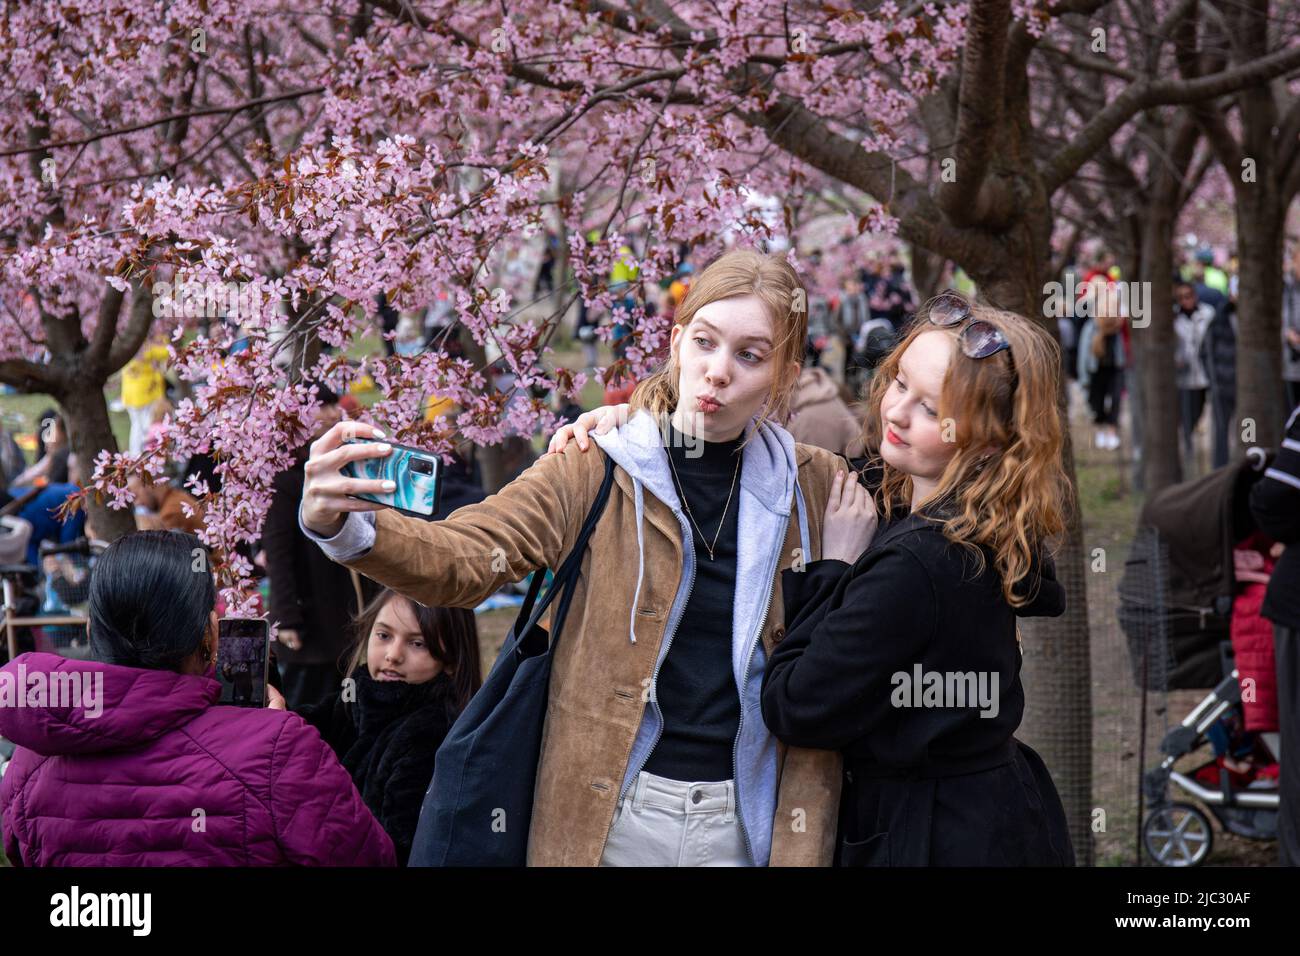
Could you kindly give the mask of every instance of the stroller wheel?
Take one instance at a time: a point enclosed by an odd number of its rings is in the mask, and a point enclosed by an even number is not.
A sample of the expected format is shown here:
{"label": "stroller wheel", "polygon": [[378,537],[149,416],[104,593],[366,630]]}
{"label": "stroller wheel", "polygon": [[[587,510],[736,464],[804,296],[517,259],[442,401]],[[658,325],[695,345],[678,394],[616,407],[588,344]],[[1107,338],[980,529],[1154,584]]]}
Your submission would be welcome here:
{"label": "stroller wheel", "polygon": [[1213,844],[1213,831],[1208,817],[1196,806],[1185,803],[1173,803],[1153,811],[1147,816],[1142,829],[1143,843],[1148,853],[1154,861],[1164,866],[1187,867],[1199,865],[1208,857]]}

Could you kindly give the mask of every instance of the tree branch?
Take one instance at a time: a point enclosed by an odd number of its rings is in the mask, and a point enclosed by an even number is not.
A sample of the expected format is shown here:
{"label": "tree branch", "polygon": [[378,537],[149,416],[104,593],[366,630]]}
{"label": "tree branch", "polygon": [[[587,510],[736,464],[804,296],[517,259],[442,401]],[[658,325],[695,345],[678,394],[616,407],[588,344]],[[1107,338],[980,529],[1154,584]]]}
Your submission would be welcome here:
{"label": "tree branch", "polygon": [[947,224],[926,189],[893,159],[885,154],[865,151],[862,145],[833,132],[821,117],[788,95],[780,95],[776,104],[764,113],[740,111],[735,114],[755,128],[763,129],[775,145],[828,175],[868,194],[887,206],[900,221],[900,234],[904,239],[945,255],[957,245],[957,231]]}
{"label": "tree branch", "polygon": [[96,327],[88,351],[88,361],[96,365],[103,364],[108,357],[116,331],[117,319],[126,294],[109,285],[100,303]]}
{"label": "tree branch", "polygon": [[85,137],[0,151],[0,158],[23,154],[39,150],[46,150],[86,144],[110,137],[123,135],[180,120],[196,117],[242,111],[264,105],[321,93],[328,89],[324,85],[303,88],[260,98],[231,106],[211,106],[165,116],[140,123],[101,132]]}
{"label": "tree branch", "polygon": [[1049,195],[1071,176],[1120,128],[1140,110],[1162,105],[1189,104],[1236,92],[1251,85],[1262,83],[1300,68],[1300,44],[1262,57],[1250,63],[1209,75],[1187,80],[1140,81],[1131,85],[1105,107],[1072,142],[1054,157],[1043,171],[1043,179]]}
{"label": "tree branch", "polygon": [[1280,146],[1279,161],[1281,168],[1289,170],[1300,162],[1300,96],[1292,98],[1289,106],[1285,111],[1280,126],[1279,142]]}
{"label": "tree branch", "polygon": [[1070,50],[1061,49],[1047,44],[1039,44],[1036,49],[1060,58],[1080,71],[1101,73],[1112,76],[1131,82],[1138,80],[1138,74],[1126,68],[1112,63],[1101,57],[1083,57]]}
{"label": "tree branch", "polygon": [[107,363],[104,373],[106,377],[120,370],[130,359],[134,357],[144,343],[152,327],[154,321],[152,295],[139,283],[132,283],[131,313],[127,324],[121,335],[116,338],[107,356]]}
{"label": "tree branch", "polygon": [[20,359],[0,359],[0,381],[24,393],[45,393],[57,396],[60,390],[59,380],[49,365]]}

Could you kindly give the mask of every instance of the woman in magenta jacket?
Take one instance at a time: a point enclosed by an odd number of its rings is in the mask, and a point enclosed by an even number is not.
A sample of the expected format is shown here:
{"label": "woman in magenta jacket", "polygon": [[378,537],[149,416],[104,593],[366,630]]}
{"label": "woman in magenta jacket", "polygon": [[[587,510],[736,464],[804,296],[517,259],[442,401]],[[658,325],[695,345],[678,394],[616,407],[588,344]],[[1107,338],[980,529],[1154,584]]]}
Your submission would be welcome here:
{"label": "woman in magenta jacket", "polygon": [[75,661],[44,653],[23,654],[0,670],[0,734],[19,745],[0,783],[0,825],[6,857],[15,866],[281,865],[395,865],[392,842],[360,799],[350,778],[315,729],[287,711],[277,693],[268,709],[216,706],[221,685],[212,677],[216,645],[215,589],[210,573],[194,571],[194,555],[204,554],[198,537],[180,532],[150,531],[123,536],[101,556],[91,579],[90,634],[95,661]]}

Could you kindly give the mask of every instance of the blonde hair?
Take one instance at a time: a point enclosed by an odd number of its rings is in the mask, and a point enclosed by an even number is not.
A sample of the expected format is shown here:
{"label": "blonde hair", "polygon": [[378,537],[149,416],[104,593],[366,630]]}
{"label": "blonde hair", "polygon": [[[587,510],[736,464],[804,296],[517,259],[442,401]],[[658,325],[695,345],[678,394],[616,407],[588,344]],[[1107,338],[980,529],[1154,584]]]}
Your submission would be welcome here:
{"label": "blonde hair", "polygon": [[[767,401],[759,418],[759,424],[769,419],[784,423],[789,415],[789,403],[802,361],[807,336],[808,296],[797,273],[781,255],[766,255],[750,249],[737,249],[722,254],[695,276],[674,317],[674,324],[686,328],[701,308],[714,302],[753,294],[763,301],[772,322],[775,358],[773,378]],[[678,402],[679,370],[670,351],[665,363],[637,385],[629,400],[632,411],[645,410],[660,418],[672,413]],[[793,374],[789,371],[791,362],[795,362]]]}
{"label": "blonde hair", "polygon": [[1004,335],[1011,347],[983,359],[971,359],[958,348],[957,336],[961,326],[943,329],[927,321],[929,302],[901,342],[882,363],[872,381],[867,400],[868,413],[863,436],[873,463],[882,468],[881,498],[887,509],[910,505],[913,489],[911,476],[885,463],[879,455],[882,399],[897,375],[902,354],[921,334],[936,330],[946,332],[953,341],[953,357],[946,373],[939,402],[939,420],[955,425],[955,451],[932,493],[917,507],[942,500],[952,505],[950,516],[942,521],[945,537],[972,552],[981,573],[984,567],[984,546],[992,552],[1008,604],[1021,607],[1036,595],[1018,596],[1013,589],[1031,570],[1041,547],[1064,530],[1073,501],[1071,486],[1062,466],[1063,434],[1058,404],[1060,348],[1045,330],[1020,315],[972,303],[971,317],[989,322]]}

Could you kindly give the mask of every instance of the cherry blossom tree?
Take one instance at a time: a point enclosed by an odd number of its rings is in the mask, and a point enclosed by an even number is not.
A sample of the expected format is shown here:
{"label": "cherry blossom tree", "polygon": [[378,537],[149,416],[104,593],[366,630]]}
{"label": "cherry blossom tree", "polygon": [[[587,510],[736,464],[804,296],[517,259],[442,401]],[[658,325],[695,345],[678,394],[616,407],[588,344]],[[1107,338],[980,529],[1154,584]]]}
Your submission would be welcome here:
{"label": "cherry blossom tree", "polygon": [[[7,212],[3,223],[6,338],[0,381],[55,396],[70,418],[74,452],[96,465],[95,492],[88,500],[97,528],[111,537],[131,526],[124,480],[132,469],[160,475],[166,458],[210,451],[218,459],[223,491],[204,495],[208,536],[230,563],[219,568],[226,584],[248,587],[248,572],[233,547],[257,534],[275,475],[307,433],[315,400],[306,380],[324,380],[339,389],[368,373],[384,396],[369,412],[405,439],[447,451],[455,437],[484,445],[550,425],[551,413],[535,393],[575,394],[585,377],[544,361],[559,318],[579,295],[598,310],[614,303],[604,279],[630,242],[641,276],[652,281],[671,272],[683,244],[705,258],[729,242],[790,242],[797,202],[774,221],[753,198],[802,194],[817,173],[771,144],[766,129],[751,122],[786,87],[813,103],[876,103],[876,129],[863,138],[890,147],[912,104],[956,60],[962,7],[869,17],[821,8],[802,26],[776,28],[763,4],[740,4],[704,35],[676,24],[647,27],[609,6],[543,4],[505,16],[489,5],[346,3],[299,22],[273,3],[161,3],[11,4],[4,33],[12,102],[0,135]],[[172,341],[175,369],[195,390],[176,410],[162,446],[141,461],[116,451],[102,400],[103,383],[159,330]],[[463,358],[436,349],[411,360],[370,360],[354,366],[320,345],[343,349],[372,325],[378,292],[399,308],[417,308],[449,290],[467,344]],[[567,261],[577,281],[548,315],[525,309],[507,266],[548,227],[568,236]],[[607,377],[641,373],[666,342],[665,329],[636,308],[629,347]],[[420,407],[435,392],[461,409],[455,420],[424,421]],[[864,68],[873,53],[898,68],[890,78]],[[500,389],[486,359],[495,356],[513,381]],[[832,40],[844,57],[818,58],[811,50]],[[889,222],[877,203],[859,229]],[[290,375],[276,370],[287,353]]]}

